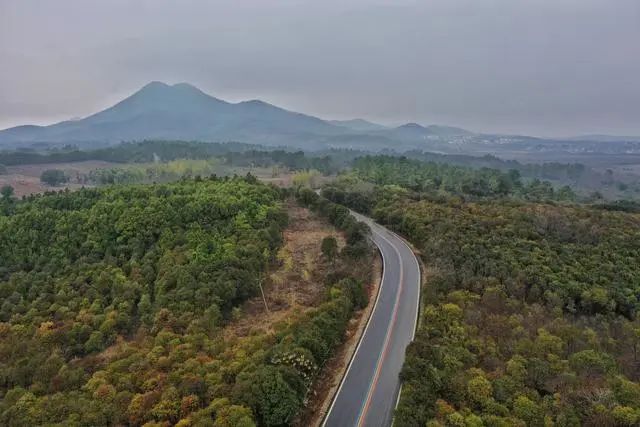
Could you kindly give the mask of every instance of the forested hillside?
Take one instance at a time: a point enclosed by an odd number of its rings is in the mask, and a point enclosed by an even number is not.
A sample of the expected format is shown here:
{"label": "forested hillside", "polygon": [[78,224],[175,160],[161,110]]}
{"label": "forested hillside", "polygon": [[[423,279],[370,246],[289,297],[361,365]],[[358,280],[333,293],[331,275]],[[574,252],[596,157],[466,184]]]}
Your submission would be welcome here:
{"label": "forested hillside", "polygon": [[334,173],[359,153],[352,154],[350,150],[330,150],[322,153],[312,154],[296,151],[277,149],[262,146],[230,142],[226,143],[212,143],[185,141],[148,140],[139,142],[122,143],[115,146],[91,150],[80,150],[73,146],[39,152],[31,150],[13,151],[0,151],[0,165],[8,166],[30,164],[39,164],[96,160],[118,163],[145,163],[189,159],[200,160],[216,157],[224,160],[224,163],[230,166],[267,166],[280,165],[295,170],[314,168],[326,173]]}
{"label": "forested hillside", "polygon": [[355,207],[405,235],[418,249],[426,266],[427,283],[423,293],[425,307],[415,342],[409,347],[402,375],[404,386],[396,417],[396,426],[581,426],[638,425],[640,421],[640,319],[640,214],[615,212],[573,203],[558,203],[555,192],[528,202],[527,187],[496,171],[444,167],[433,173],[433,165],[370,159],[362,161],[354,173],[372,184],[350,177],[325,190],[323,194],[335,201]]}
{"label": "forested hillside", "polygon": [[338,256],[324,295],[317,308],[280,324],[277,330],[224,340],[221,330],[242,302],[259,293],[259,287],[281,244],[281,232],[288,219],[281,203],[287,192],[262,184],[250,176],[246,178],[185,180],[169,185],[116,186],[28,197],[24,202],[3,198],[0,223],[0,424],[10,426],[41,425],[125,425],[272,426],[289,424],[307,403],[307,394],[317,372],[341,340],[354,309],[366,303],[361,280],[348,274],[353,260],[368,256],[366,229],[359,228],[346,210],[326,201],[318,210],[349,235],[347,245]]}

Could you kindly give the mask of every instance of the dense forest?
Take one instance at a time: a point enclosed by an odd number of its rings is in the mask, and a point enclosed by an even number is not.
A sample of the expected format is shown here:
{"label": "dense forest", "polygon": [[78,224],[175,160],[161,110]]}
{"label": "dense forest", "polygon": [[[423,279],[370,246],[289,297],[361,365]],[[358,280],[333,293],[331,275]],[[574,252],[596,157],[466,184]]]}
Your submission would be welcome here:
{"label": "dense forest", "polygon": [[150,141],[126,142],[110,147],[93,150],[79,150],[73,146],[40,152],[31,150],[0,152],[0,165],[8,166],[30,164],[40,164],[97,160],[118,163],[139,163],[164,162],[176,160],[202,160],[216,157],[229,166],[252,166],[263,167],[282,166],[294,170],[316,169],[326,174],[335,173],[340,170],[351,160],[362,154],[348,150],[329,150],[325,152],[310,153],[253,145],[232,142],[226,143],[212,143],[181,141]]}
{"label": "dense forest", "polygon": [[436,194],[452,194],[478,198],[485,197],[518,197],[534,200],[573,200],[577,197],[570,187],[564,186],[558,189],[548,182],[537,179],[524,180],[518,170],[512,169],[506,172],[490,168],[483,168],[479,169],[434,162],[424,162],[403,157],[379,156],[367,156],[354,160],[353,165],[353,172],[355,176],[366,182],[370,182],[379,185],[398,185],[418,192]]}
{"label": "dense forest", "polygon": [[640,425],[640,243],[640,215],[575,203],[550,191],[534,198],[514,174],[371,157],[360,161],[353,173],[323,191],[324,196],[368,214],[407,237],[417,247],[426,267],[425,304],[415,341],[410,345],[402,375],[404,385],[396,416],[397,426],[606,426]]}
{"label": "dense forest", "polygon": [[297,198],[343,230],[348,243],[338,254],[331,250],[333,271],[326,281],[326,294],[315,309],[281,324],[275,331],[225,339],[221,331],[238,306],[257,293],[270,264],[275,263],[287,217],[282,201],[290,193],[257,182],[253,177],[189,179],[166,185],[121,185],[28,197],[20,202],[3,193],[0,226],[0,425],[14,426],[35,425],[85,426],[118,425],[276,426],[289,424],[308,402],[308,394],[317,373],[342,339],[353,310],[367,303],[362,277],[353,277],[354,262],[371,263],[366,227],[355,221],[346,209],[303,190]]}
{"label": "dense forest", "polygon": [[607,199],[624,198],[630,198],[637,199],[640,195],[640,184],[638,177],[616,171],[614,164],[609,164],[610,168],[600,171],[581,163],[563,163],[552,161],[546,161],[542,163],[524,163],[514,160],[507,160],[499,158],[493,155],[475,156],[468,155],[442,154],[419,151],[409,151],[402,154],[411,159],[428,162],[445,163],[450,165],[471,167],[475,169],[487,168],[496,169],[505,172],[512,170],[518,171],[522,177],[549,181],[558,187],[568,185],[577,191],[588,195],[597,191]]}
{"label": "dense forest", "polygon": [[9,165],[72,162],[90,160],[99,160],[120,163],[144,163],[151,162],[159,158],[165,161],[179,159],[199,159],[222,155],[228,152],[241,152],[249,150],[258,150],[260,146],[237,143],[206,143],[183,141],[150,141],[126,142],[109,147],[92,150],[81,150],[74,146],[67,146],[59,148],[54,148],[44,151],[28,150],[8,151],[0,152],[0,164]]}
{"label": "dense forest", "polygon": [[167,161],[169,162],[123,164],[122,166],[110,168],[101,168],[95,169],[83,176],[78,176],[78,180],[95,185],[118,184],[151,183],[165,183],[177,180],[183,178],[189,178],[199,176],[222,175],[228,175],[228,169],[221,165],[221,161],[215,158],[204,160],[188,160],[184,159]]}

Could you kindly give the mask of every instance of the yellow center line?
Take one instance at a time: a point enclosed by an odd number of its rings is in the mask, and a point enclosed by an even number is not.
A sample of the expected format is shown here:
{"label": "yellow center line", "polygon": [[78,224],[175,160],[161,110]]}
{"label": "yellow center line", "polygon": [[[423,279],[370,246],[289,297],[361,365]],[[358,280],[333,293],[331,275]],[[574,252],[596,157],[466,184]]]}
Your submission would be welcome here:
{"label": "yellow center line", "polygon": [[400,268],[399,284],[395,302],[391,321],[387,329],[384,342],[383,347],[377,361],[376,371],[368,389],[367,396],[358,418],[357,426],[361,427],[366,419],[367,414],[370,406],[374,390],[377,385],[382,367],[388,351],[391,334],[397,318],[398,308],[400,298],[403,288],[403,267],[401,255],[395,245],[380,233],[378,232],[378,236],[388,243],[394,250],[398,257]]}

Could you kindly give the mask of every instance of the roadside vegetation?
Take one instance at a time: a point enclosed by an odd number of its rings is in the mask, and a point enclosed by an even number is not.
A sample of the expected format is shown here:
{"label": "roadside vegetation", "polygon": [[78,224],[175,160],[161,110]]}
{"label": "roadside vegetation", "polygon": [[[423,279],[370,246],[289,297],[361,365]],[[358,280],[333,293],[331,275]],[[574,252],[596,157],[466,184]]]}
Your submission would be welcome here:
{"label": "roadside vegetation", "polygon": [[544,182],[522,182],[515,173],[442,166],[384,157],[373,157],[356,162],[353,174],[324,189],[323,195],[365,213],[407,237],[419,251],[426,267],[427,283],[423,291],[424,303],[421,324],[414,343],[409,347],[402,375],[404,386],[396,417],[396,426],[525,426],[638,425],[640,421],[640,321],[637,314],[640,307],[640,214],[576,203],[570,191],[552,191]]}

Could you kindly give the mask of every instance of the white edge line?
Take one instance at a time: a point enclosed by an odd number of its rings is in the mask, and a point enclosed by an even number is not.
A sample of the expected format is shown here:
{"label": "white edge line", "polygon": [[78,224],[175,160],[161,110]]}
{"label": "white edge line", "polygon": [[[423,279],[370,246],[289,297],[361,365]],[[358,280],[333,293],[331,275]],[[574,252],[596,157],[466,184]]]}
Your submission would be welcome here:
{"label": "white edge line", "polygon": [[[343,376],[339,386],[332,399],[332,403],[324,416],[324,420],[320,426],[325,427],[343,385],[350,371],[352,365],[357,355],[363,340],[378,304],[379,299],[384,285],[384,280],[387,269],[385,266],[385,257],[379,245],[374,242],[382,258],[382,264],[383,272],[381,282],[377,294],[375,302],[363,331],[360,337],[355,351],[352,356],[346,371]],[[371,228],[373,233],[373,228]]]}
{"label": "white edge line", "polygon": [[[418,279],[418,293],[415,322],[411,341],[414,341],[416,333],[418,327],[418,323],[420,312],[421,294],[422,274],[422,270],[415,254],[413,250],[405,241],[402,237],[393,231],[389,230],[389,232],[399,239],[411,253],[416,264],[417,265],[419,274]],[[394,413],[397,409],[400,402],[403,385],[401,381],[396,401],[394,408]],[[395,422],[395,416],[393,416],[391,425],[393,426]],[[406,356],[406,349],[405,354]]]}
{"label": "white edge line", "polygon": [[[346,371],[345,372],[338,388],[332,399],[332,402],[324,417],[321,427],[325,427],[331,412],[348,374],[359,350],[364,337],[365,336],[374,313],[377,307],[378,301],[380,297],[384,283],[385,274],[387,269],[384,268],[385,258],[380,246],[374,242],[383,260],[383,271],[380,288],[378,290],[377,297],[365,327],[360,337],[355,351],[352,356]],[[420,265],[414,252],[401,236],[387,228],[377,223],[371,219],[373,224],[379,226],[384,230],[388,232],[402,242],[402,244],[409,250],[418,269],[418,296],[416,304],[416,313],[411,342],[415,339],[420,311],[421,295],[421,281],[422,273]],[[394,407],[394,411],[398,406],[400,401],[403,384],[401,382]],[[376,232],[379,236],[393,247],[394,245],[390,242],[379,232]],[[370,227],[374,233],[373,227]],[[391,421],[393,426],[394,420]]]}

